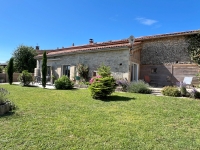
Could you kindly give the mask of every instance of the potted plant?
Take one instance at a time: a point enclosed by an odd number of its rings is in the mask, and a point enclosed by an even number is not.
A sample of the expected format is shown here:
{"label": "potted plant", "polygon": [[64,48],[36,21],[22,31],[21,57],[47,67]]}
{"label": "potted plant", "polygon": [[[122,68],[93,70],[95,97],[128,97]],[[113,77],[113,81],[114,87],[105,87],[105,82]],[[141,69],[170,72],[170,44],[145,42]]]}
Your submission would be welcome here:
{"label": "potted plant", "polygon": [[6,89],[2,88],[0,88],[0,115],[2,115],[14,109],[15,107],[6,97],[7,93],[8,95],[9,93]]}

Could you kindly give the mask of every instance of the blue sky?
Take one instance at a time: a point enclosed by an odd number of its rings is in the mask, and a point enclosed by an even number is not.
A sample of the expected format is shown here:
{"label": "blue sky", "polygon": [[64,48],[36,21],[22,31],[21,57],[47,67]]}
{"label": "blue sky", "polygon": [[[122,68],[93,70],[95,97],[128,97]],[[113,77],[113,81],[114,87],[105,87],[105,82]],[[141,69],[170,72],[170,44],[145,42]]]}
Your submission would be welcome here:
{"label": "blue sky", "polygon": [[184,31],[200,29],[200,0],[0,0],[0,63],[6,62],[12,55],[15,49],[21,44],[34,47],[38,44],[41,49],[53,49],[70,46],[73,44],[78,45],[87,44],[90,38],[94,39],[94,42],[102,42],[112,40],[118,40],[127,38],[131,35],[138,37],[142,36],[160,34]]}

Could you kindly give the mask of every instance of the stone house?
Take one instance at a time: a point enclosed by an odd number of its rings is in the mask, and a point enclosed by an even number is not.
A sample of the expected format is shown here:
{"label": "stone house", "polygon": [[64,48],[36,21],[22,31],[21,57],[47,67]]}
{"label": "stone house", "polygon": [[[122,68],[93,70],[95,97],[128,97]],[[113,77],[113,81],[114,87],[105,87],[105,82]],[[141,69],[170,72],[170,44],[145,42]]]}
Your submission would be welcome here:
{"label": "stone house", "polygon": [[[76,66],[80,63],[89,66],[89,77],[95,76],[97,69],[102,63],[105,65],[110,66],[111,70],[113,76],[118,79],[125,78],[129,81],[136,81],[140,79],[144,79],[144,76],[149,76],[151,80],[154,80],[157,84],[159,86],[169,85],[174,84],[178,81],[182,81],[185,76],[195,76],[199,69],[198,65],[192,61],[187,51],[188,43],[187,39],[188,35],[196,34],[199,33],[199,30],[195,30],[191,31],[181,32],[149,36],[146,36],[135,38],[134,43],[130,43],[128,39],[98,43],[95,43],[91,38],[88,44],[78,46],[74,46],[52,50],[46,50],[47,54],[48,74],[50,76],[55,75],[57,78],[63,75],[67,75],[70,79],[74,80],[76,75]],[[39,46],[36,47],[37,55],[35,58],[37,61],[37,67],[35,70],[35,75],[40,75],[42,58],[42,55],[45,50],[39,50]]]}

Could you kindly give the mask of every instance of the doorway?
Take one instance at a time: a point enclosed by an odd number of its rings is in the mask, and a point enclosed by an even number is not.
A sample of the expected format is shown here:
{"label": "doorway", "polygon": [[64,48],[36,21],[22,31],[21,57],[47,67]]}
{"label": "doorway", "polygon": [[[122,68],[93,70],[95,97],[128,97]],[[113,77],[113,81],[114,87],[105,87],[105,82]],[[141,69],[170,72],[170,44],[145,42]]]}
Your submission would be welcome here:
{"label": "doorway", "polygon": [[133,81],[137,82],[138,80],[138,72],[139,68],[138,70],[139,66],[138,68],[139,65],[135,63],[132,63],[131,66],[131,82],[135,82]]}

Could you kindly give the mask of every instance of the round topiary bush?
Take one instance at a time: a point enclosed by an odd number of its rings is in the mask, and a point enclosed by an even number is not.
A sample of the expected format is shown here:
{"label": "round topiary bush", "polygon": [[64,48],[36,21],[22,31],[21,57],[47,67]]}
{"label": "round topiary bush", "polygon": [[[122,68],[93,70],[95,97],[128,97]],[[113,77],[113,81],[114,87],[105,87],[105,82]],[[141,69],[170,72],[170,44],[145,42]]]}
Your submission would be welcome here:
{"label": "round topiary bush", "polygon": [[167,86],[166,86],[161,90],[163,91],[161,91],[163,95],[168,96],[177,97],[181,96],[181,93],[177,87]]}
{"label": "round topiary bush", "polygon": [[68,89],[72,89],[74,85],[74,84],[67,76],[63,76],[61,77],[57,80],[55,82],[55,88],[58,89],[64,89],[62,90]]}

